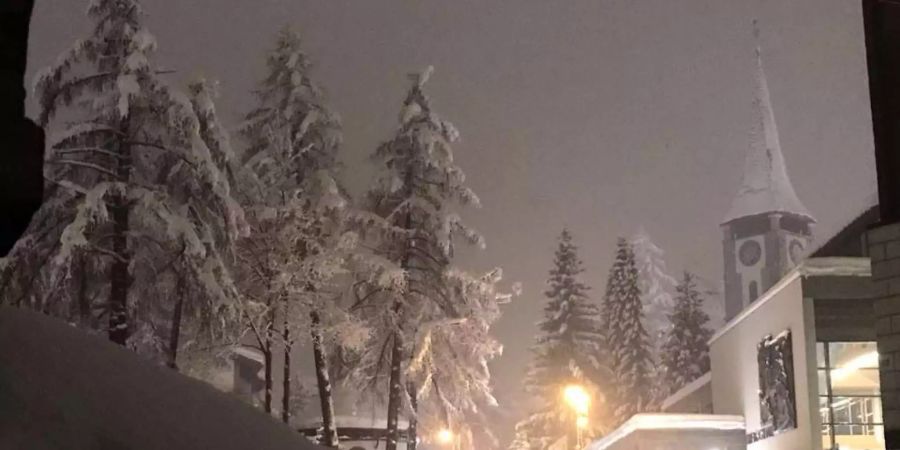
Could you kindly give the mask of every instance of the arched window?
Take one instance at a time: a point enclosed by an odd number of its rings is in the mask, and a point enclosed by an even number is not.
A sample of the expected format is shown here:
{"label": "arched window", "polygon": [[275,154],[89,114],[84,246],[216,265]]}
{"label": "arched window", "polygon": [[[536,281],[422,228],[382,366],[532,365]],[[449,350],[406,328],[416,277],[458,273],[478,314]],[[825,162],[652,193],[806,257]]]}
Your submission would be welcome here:
{"label": "arched window", "polygon": [[757,283],[756,281],[752,281],[749,285],[748,292],[749,290],[749,302],[747,303],[750,303],[754,301],[758,298],[758,288]]}

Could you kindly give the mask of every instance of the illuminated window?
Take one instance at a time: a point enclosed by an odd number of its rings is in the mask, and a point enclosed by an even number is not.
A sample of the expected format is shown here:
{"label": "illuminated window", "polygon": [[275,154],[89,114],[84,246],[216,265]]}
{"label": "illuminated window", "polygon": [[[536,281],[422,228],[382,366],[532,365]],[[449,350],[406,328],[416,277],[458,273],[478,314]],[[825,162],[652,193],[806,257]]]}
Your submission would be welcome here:
{"label": "illuminated window", "polygon": [[872,449],[884,449],[882,408],[880,394],[880,383],[878,369],[878,355],[875,342],[818,342],[817,347],[817,357],[819,392],[819,408],[822,425],[823,449],[859,448]]}

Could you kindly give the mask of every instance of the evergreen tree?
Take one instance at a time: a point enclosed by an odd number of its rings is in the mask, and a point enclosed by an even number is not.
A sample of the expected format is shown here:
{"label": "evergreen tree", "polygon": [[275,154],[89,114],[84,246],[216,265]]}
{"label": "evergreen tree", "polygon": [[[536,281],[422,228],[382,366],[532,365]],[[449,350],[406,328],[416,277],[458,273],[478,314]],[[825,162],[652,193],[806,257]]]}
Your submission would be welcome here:
{"label": "evergreen tree", "polygon": [[292,378],[291,350],[300,332],[310,333],[324,428],[324,446],[338,447],[338,438],[334,422],[333,389],[328,373],[326,348],[331,326],[347,317],[325,289],[344,269],[349,252],[355,245],[355,235],[343,232],[345,196],[336,179],[338,168],[337,153],[341,140],[340,120],[326,105],[323,92],[311,79],[311,63],[302,49],[300,35],[286,27],[277,36],[274,50],[267,57],[267,74],[256,92],[257,106],[248,114],[240,131],[247,144],[241,159],[253,175],[245,190],[245,200],[251,204],[247,214],[252,230],[251,236],[241,242],[242,288],[248,299],[244,320],[264,356],[265,411],[272,412],[273,357],[278,343],[283,351],[283,378],[281,414],[283,422],[289,421]]}
{"label": "evergreen tree", "polygon": [[669,318],[673,308],[673,295],[677,282],[668,272],[664,258],[664,251],[655,244],[642,226],[630,241],[634,250],[639,279],[639,286],[641,290],[644,315],[644,325],[648,334],[653,364],[653,384],[652,407],[654,408],[664,400],[667,395],[667,391],[659,381],[663,375],[660,364],[660,351],[670,325]]}
{"label": "evergreen tree", "polygon": [[415,442],[415,429],[420,411],[441,411],[447,421],[459,420],[478,405],[495,404],[491,395],[487,362],[499,352],[499,345],[488,333],[490,325],[499,315],[498,305],[507,297],[494,291],[501,272],[494,270],[483,276],[468,274],[451,264],[455,248],[461,241],[484,247],[481,236],[466,226],[456,211],[463,206],[479,206],[478,198],[465,184],[464,172],[454,163],[452,144],[459,138],[458,130],[434,111],[423,89],[432,71],[430,67],[424,72],[414,76],[400,115],[400,125],[393,137],[379,146],[373,156],[381,170],[367,197],[370,214],[360,214],[358,218],[381,265],[368,279],[353,308],[371,324],[373,337],[362,353],[354,377],[364,390],[387,394],[387,450],[395,450],[399,442],[399,415],[405,410],[410,420],[410,442]]}
{"label": "evergreen tree", "polygon": [[518,425],[519,433],[527,436],[527,440],[539,447],[553,442],[565,435],[571,426],[571,419],[565,406],[560,404],[560,396],[564,387],[569,383],[599,384],[598,345],[603,337],[599,309],[588,297],[589,287],[580,280],[580,276],[584,271],[570,232],[564,229],[560,236],[545,295],[548,301],[544,308],[544,319],[538,324],[540,333],[532,350],[534,357],[525,380],[527,390],[541,401],[541,410]]}
{"label": "evergreen tree", "polygon": [[639,285],[642,295],[642,301],[644,308],[645,326],[652,345],[654,360],[657,360],[658,351],[668,327],[668,317],[671,313],[674,305],[673,296],[674,288],[678,281],[669,274],[664,258],[664,252],[659,246],[655,244],[644,229],[640,228],[630,241],[634,251],[636,264],[639,276]]}
{"label": "evergreen tree", "polygon": [[670,395],[685,385],[705,374],[709,369],[708,341],[712,333],[707,327],[709,316],[703,311],[703,299],[697,288],[695,276],[685,270],[683,278],[677,287],[677,295],[674,311],[669,317],[671,326],[662,349],[663,385]]}
{"label": "evergreen tree", "polygon": [[[143,12],[136,0],[92,0],[87,12],[93,23],[92,32],[37,77],[36,88],[40,102],[40,124],[55,131],[48,150],[46,177],[53,184],[29,234],[15,252],[11,262],[13,299],[52,314],[73,319],[84,327],[101,328],[100,317],[105,316],[107,337],[115,343],[165,354],[164,332],[171,327],[171,292],[188,288],[219,315],[233,306],[236,295],[225,260],[232,238],[240,234],[241,210],[231,196],[230,187],[201,136],[200,124],[189,100],[162,81],[151,59],[157,43],[142,24]],[[67,121],[54,120],[62,112]]]}
{"label": "evergreen tree", "polygon": [[647,333],[644,327],[643,310],[639,280],[633,249],[627,239],[619,238],[617,245],[616,256],[607,281],[607,287],[603,305],[603,321],[605,333],[604,348],[608,366],[612,374],[614,389],[608,392],[608,403],[613,405],[612,411],[616,425],[621,424],[633,415],[648,410],[652,402],[652,362]]}

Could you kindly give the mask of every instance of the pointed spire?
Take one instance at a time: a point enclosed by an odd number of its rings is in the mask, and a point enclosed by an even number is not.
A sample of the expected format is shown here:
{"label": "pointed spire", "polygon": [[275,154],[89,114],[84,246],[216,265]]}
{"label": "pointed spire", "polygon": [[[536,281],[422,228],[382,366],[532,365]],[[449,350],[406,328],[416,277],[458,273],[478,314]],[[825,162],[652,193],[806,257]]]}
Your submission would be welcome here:
{"label": "pointed spire", "polygon": [[815,222],[813,218],[797,196],[788,176],[784,158],[781,151],[778,133],[763,65],[757,23],[754,19],[753,24],[756,45],[756,89],[754,101],[755,122],[750,145],[746,158],[742,184],[723,223],[742,217],[771,212],[791,213]]}

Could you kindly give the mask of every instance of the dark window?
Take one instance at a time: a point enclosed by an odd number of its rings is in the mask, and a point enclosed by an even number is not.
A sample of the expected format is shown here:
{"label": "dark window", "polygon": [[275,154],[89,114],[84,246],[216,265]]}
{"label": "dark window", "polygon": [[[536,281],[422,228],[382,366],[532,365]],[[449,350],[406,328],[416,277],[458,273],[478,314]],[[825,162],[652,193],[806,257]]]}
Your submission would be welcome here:
{"label": "dark window", "polygon": [[780,224],[781,229],[797,234],[802,235],[810,234],[809,224],[806,220],[798,217],[786,215],[781,217]]}
{"label": "dark window", "polygon": [[756,281],[752,281],[749,285],[748,292],[749,290],[748,296],[749,302],[751,302],[755,301],[758,297],[758,286]]}

